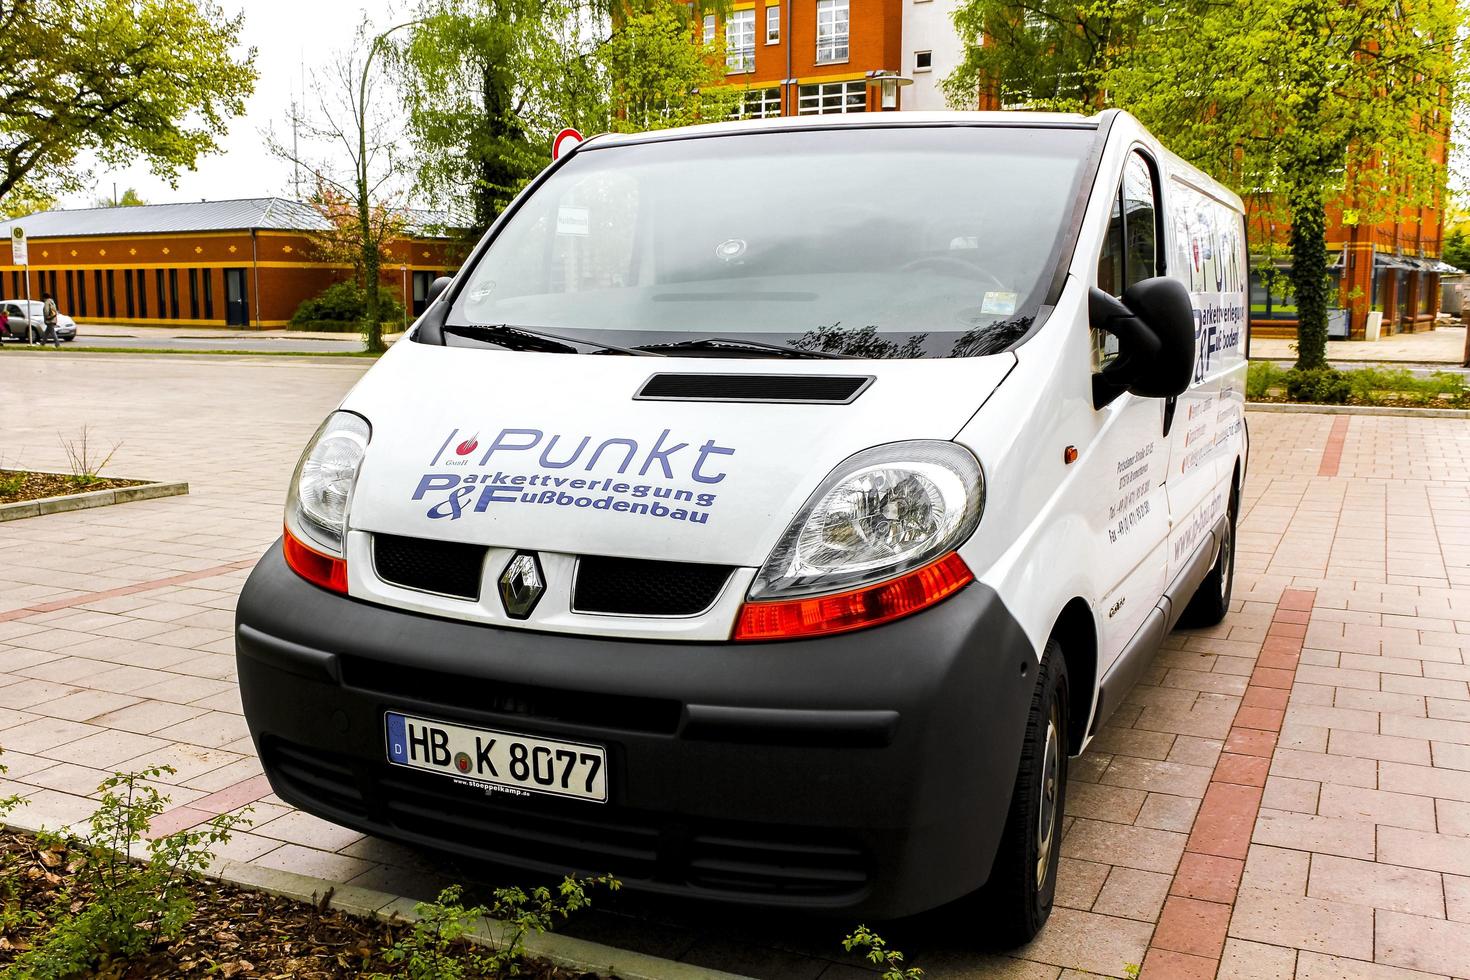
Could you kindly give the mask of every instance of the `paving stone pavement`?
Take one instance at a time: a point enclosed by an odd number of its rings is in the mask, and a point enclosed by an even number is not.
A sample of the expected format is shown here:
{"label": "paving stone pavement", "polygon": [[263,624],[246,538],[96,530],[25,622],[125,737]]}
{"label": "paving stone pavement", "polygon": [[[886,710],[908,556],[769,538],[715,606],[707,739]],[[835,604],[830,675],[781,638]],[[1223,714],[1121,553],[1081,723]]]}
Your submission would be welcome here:
{"label": "paving stone pavement", "polygon": [[[881,928],[930,978],[1124,976],[1139,963],[1146,978],[1470,978],[1470,424],[1462,420],[1250,414],[1253,451],[1243,507],[1233,612],[1218,628],[1173,634],[1146,677],[1072,771],[1057,908],[1040,938],[1008,956],[975,952],[972,922],[948,912]],[[239,712],[231,632],[234,597],[254,561],[279,533],[283,489],[301,445],[367,365],[290,359],[81,355],[51,359],[0,357],[0,388],[7,404],[38,407],[0,431],[0,464],[65,469],[61,437],[119,444],[109,475],[190,481],[190,495],[0,524],[0,743],[9,772],[0,789],[28,797],[27,820],[77,821],[93,809],[96,784],[113,770],[169,763],[172,808],[154,829],[159,833],[251,805],[255,824],[223,850],[236,860],[423,899],[455,878],[496,883],[497,872],[407,850],[298,813],[269,794]],[[870,974],[839,950],[848,922],[719,913],[621,894],[611,906],[574,922],[566,931],[596,941],[755,977],[849,980]]]}

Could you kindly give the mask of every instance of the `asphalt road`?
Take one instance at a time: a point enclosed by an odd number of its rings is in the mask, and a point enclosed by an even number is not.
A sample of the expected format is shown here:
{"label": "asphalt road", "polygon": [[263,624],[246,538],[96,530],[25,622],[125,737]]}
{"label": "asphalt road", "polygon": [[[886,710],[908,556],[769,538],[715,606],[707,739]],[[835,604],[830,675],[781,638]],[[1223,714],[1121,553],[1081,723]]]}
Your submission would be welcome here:
{"label": "asphalt road", "polygon": [[69,348],[115,348],[167,350],[226,351],[246,351],[263,353],[286,352],[354,352],[363,350],[361,339],[354,335],[343,335],[342,340],[268,336],[258,337],[193,335],[163,336],[146,334],[89,336],[83,329],[73,342],[63,345]]}

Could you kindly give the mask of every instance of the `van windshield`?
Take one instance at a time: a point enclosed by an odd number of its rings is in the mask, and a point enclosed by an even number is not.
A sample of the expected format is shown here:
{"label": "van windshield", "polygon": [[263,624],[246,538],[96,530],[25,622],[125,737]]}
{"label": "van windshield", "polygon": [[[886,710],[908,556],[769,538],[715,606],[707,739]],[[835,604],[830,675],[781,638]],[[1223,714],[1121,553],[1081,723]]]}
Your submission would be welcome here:
{"label": "van windshield", "polygon": [[[449,344],[515,346],[505,338],[544,334],[610,351],[759,357],[786,353],[887,358],[969,356],[1000,352],[1026,332],[1043,301],[1094,133],[1090,129],[950,126],[776,131],[585,148],[559,168],[513,213],[471,272],[447,318]],[[543,338],[535,349],[578,349]]]}

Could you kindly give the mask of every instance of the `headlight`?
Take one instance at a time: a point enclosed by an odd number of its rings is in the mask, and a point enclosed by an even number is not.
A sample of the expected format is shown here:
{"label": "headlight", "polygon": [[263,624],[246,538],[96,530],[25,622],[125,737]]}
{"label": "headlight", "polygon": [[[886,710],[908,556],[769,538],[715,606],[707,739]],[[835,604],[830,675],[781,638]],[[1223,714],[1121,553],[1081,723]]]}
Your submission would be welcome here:
{"label": "headlight", "polygon": [[889,579],[916,569],[957,548],[973,533],[983,508],[984,488],[980,466],[969,450],[949,441],[915,441],[881,446],[858,453],[840,464],[806,502],[784,533],[751,586],[750,600],[782,599],[831,593]]}
{"label": "headlight", "polygon": [[357,474],[371,435],[370,425],[362,417],[349,412],[337,411],[328,416],[305,449],[293,475],[288,495],[286,514],[286,528],[302,539],[304,543],[333,555],[343,556],[348,509]]}

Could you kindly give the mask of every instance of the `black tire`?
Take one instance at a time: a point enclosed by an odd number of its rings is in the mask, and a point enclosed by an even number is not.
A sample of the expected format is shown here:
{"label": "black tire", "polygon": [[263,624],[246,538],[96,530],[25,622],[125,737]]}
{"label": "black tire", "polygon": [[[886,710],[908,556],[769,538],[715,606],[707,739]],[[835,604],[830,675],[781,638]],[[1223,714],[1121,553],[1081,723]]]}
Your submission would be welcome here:
{"label": "black tire", "polygon": [[1217,625],[1228,614],[1233,587],[1233,575],[1235,564],[1235,535],[1238,504],[1237,490],[1232,486],[1227,519],[1216,562],[1201,582],[1180,616],[1176,625],[1180,628],[1202,628]]}
{"label": "black tire", "polygon": [[1046,922],[1052,910],[1061,845],[1068,763],[1068,675],[1060,644],[1052,638],[1044,649],[1029,712],[1018,772],[1003,835],[987,882],[977,895],[982,913],[981,923],[991,945],[1011,949],[1032,940]]}

